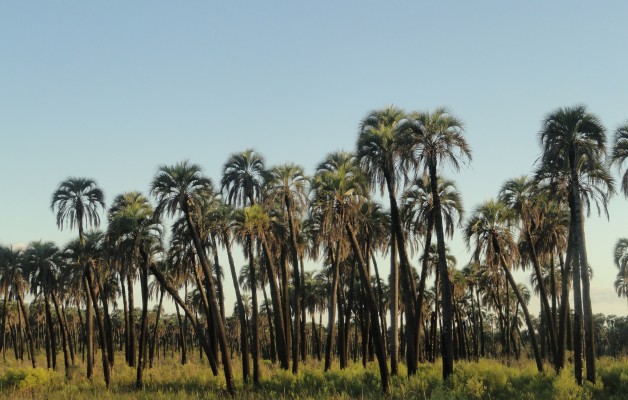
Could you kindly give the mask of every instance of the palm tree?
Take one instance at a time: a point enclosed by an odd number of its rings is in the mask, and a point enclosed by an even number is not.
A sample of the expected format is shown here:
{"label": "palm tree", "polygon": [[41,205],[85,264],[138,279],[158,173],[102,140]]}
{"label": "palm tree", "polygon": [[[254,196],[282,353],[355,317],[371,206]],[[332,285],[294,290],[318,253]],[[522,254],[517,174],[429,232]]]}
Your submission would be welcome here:
{"label": "palm tree", "polygon": [[543,150],[537,175],[538,180],[546,181],[553,185],[556,191],[562,190],[563,195],[568,201],[570,209],[574,248],[573,260],[575,323],[574,353],[575,363],[575,375],[578,383],[582,384],[582,362],[581,333],[583,318],[584,323],[587,378],[592,384],[596,382],[595,370],[594,329],[590,293],[589,267],[584,232],[584,206],[589,208],[591,200],[595,201],[600,212],[600,205],[605,209],[610,195],[614,192],[614,183],[606,165],[606,140],[605,129],[598,117],[587,110],[584,105],[566,108],[560,108],[550,113],[544,118],[539,136],[539,140]]}
{"label": "palm tree", "polygon": [[518,253],[517,246],[512,234],[512,228],[515,217],[515,213],[502,202],[486,201],[476,208],[467,222],[464,233],[466,243],[472,249],[474,261],[479,263],[482,256],[484,263],[488,269],[496,269],[501,267],[513,292],[516,296],[521,307],[527,324],[533,351],[539,372],[543,371],[543,366],[536,340],[534,328],[524,299],[512,275],[510,270],[515,264]]}
{"label": "palm tree", "polygon": [[[226,193],[226,200],[229,205],[254,205],[260,197],[266,174],[263,157],[250,148],[240,153],[232,154],[223,167],[223,175],[221,181],[221,192]],[[252,290],[252,342],[251,350],[253,361],[253,383],[259,386],[261,374],[259,363],[259,328],[257,298],[257,292],[254,284]],[[251,281],[256,281],[253,251],[253,238],[247,238],[247,251],[249,262]]]}
{"label": "palm tree", "polygon": [[[367,192],[366,181],[350,154],[340,152],[331,154],[317,167],[317,172],[313,180],[313,200],[312,204],[313,212],[321,215],[321,225],[324,229],[339,228],[343,230],[348,238],[358,268],[358,272],[373,325],[374,343],[378,361],[383,392],[389,392],[389,373],[385,348],[379,322],[379,309],[369,277],[361,247],[357,239],[354,226],[358,222],[359,210]],[[334,282],[336,280],[337,268],[334,270]],[[336,246],[336,259],[338,256],[338,246]],[[332,296],[336,288],[332,288]],[[336,265],[338,260],[333,260]]]}
{"label": "palm tree", "polygon": [[148,328],[147,318],[148,312],[148,281],[149,265],[152,261],[153,254],[160,249],[162,231],[160,221],[155,218],[152,207],[147,198],[138,192],[129,192],[116,196],[109,211],[109,226],[108,231],[113,241],[130,241],[133,259],[138,260],[141,256],[140,282],[142,297],[142,312],[140,322],[140,327],[139,353],[136,378],[136,386],[139,390],[142,386],[143,370],[146,364],[147,356]]}
{"label": "palm tree", "polygon": [[186,219],[189,231],[192,235],[194,246],[202,268],[209,284],[208,292],[210,305],[214,323],[218,332],[218,337],[227,387],[230,394],[235,394],[235,388],[227,339],[224,324],[221,319],[210,265],[200,238],[197,224],[198,216],[197,210],[202,200],[211,196],[213,190],[211,180],[203,175],[201,168],[197,165],[185,161],[172,166],[161,166],[151,185],[151,194],[159,201],[154,213],[158,216],[165,214],[172,216],[178,213],[182,213]]}
{"label": "palm tree", "polygon": [[[617,165],[618,169],[621,169],[628,158],[628,123],[626,123],[617,128],[615,132],[611,155],[610,154],[611,163]],[[621,185],[623,193],[628,197],[628,168],[622,176],[622,181]]]}
{"label": "palm tree", "polygon": [[[293,282],[295,290],[295,295],[293,307],[295,315],[292,342],[292,357],[293,361],[292,370],[294,374],[298,374],[299,345],[301,340],[305,340],[305,338],[300,338],[301,330],[300,324],[301,320],[301,311],[303,304],[303,300],[302,285],[299,270],[299,246],[297,242],[299,220],[298,216],[304,209],[306,202],[306,196],[307,178],[304,173],[302,167],[290,163],[280,166],[276,166],[270,169],[270,178],[267,184],[267,189],[270,195],[270,201],[276,199],[285,206],[289,230],[291,253],[291,258],[293,266]],[[288,321],[290,316],[288,309],[285,317]]]}
{"label": "palm tree", "polygon": [[619,239],[614,248],[614,261],[618,269],[618,272],[616,280],[614,284],[615,289],[619,297],[624,297],[628,298],[628,237]]}
{"label": "palm tree", "polygon": [[445,243],[445,234],[442,218],[442,207],[438,189],[438,177],[437,170],[440,165],[448,163],[457,171],[460,167],[461,162],[471,159],[471,150],[463,135],[464,131],[462,121],[455,117],[446,108],[438,108],[432,112],[421,112],[412,114],[402,122],[399,128],[403,133],[401,143],[410,153],[407,160],[415,165],[416,170],[421,166],[429,174],[434,206],[434,226],[436,231],[439,262],[439,269],[441,277],[441,290],[443,314],[444,342],[442,347],[443,353],[443,378],[447,379],[453,372],[453,337],[452,326],[453,310],[451,289],[447,271]]}
{"label": "palm tree", "polygon": [[37,365],[34,342],[33,333],[23,298],[28,286],[27,272],[24,268],[23,255],[22,251],[12,246],[2,246],[0,249],[0,264],[2,268],[3,275],[9,284],[11,291],[17,299],[18,313],[18,317],[22,317],[24,321],[24,326],[27,338],[32,367],[36,369]]}
{"label": "palm tree", "polygon": [[242,355],[243,381],[248,382],[250,373],[249,358],[248,329],[246,315],[238,310],[245,309],[242,296],[239,285],[231,246],[233,239],[233,232],[235,225],[235,213],[232,207],[217,201],[215,207],[210,208],[204,215],[204,220],[214,239],[224,246],[227,254],[232,280],[236,294],[236,309],[240,324],[240,350]]}
{"label": "palm tree", "polygon": [[[416,303],[416,309],[417,337],[420,337],[423,315],[423,306],[425,294],[425,287],[429,263],[431,259],[430,253],[432,249],[432,236],[435,218],[434,210],[434,203],[428,175],[423,175],[415,180],[412,185],[402,195],[402,218],[408,232],[412,233],[416,239],[424,234],[424,253],[422,257],[422,265],[418,288],[418,295]],[[460,227],[464,210],[461,195],[453,181],[439,177],[438,190],[441,206],[441,213],[445,228],[445,233],[451,240],[456,226]]]}
{"label": "palm tree", "polygon": [[[521,222],[521,234],[526,242],[530,260],[534,268],[535,275],[538,282],[542,282],[541,263],[537,255],[535,243],[533,242],[532,231],[534,227],[541,225],[541,219],[542,215],[541,210],[543,199],[536,189],[536,183],[532,180],[525,176],[516,179],[512,179],[505,182],[499,192],[499,200],[513,210],[517,219]],[[544,314],[548,330],[553,361],[557,372],[560,367],[557,362],[559,358],[557,354],[558,350],[556,338],[555,322],[552,315],[549,300],[545,286],[541,284],[538,286],[540,295],[541,302],[545,311]]]}
{"label": "palm tree", "polygon": [[60,251],[53,242],[45,242],[39,241],[30,243],[25,252],[23,258],[25,263],[28,268],[31,282],[31,288],[38,289],[43,293],[46,310],[46,318],[48,334],[50,345],[47,352],[51,353],[53,369],[56,367],[56,343],[55,332],[50,305],[50,299],[52,301],[57,317],[62,338],[62,345],[66,378],[70,378],[70,364],[69,341],[68,331],[64,320],[60,312],[58,297],[58,293],[60,286],[58,281],[60,272],[61,262]]}
{"label": "palm tree", "polygon": [[401,259],[404,286],[406,314],[412,316],[407,324],[412,328],[410,332],[406,359],[409,375],[416,373],[416,352],[417,336],[414,330],[416,323],[414,322],[415,290],[405,246],[405,239],[403,234],[397,198],[397,188],[402,166],[401,157],[402,149],[399,145],[399,135],[398,124],[405,118],[405,113],[401,109],[391,106],[381,110],[372,111],[361,121],[356,146],[356,159],[364,171],[373,188],[378,187],[383,195],[385,185],[388,193],[391,215],[390,249],[391,269],[391,297],[390,302],[391,330],[391,374],[396,375],[398,371],[398,352],[399,348],[398,329],[399,277],[399,267],[397,261],[397,248]]}
{"label": "palm tree", "polygon": [[[70,229],[77,227],[79,232],[79,244],[84,247],[86,243],[84,231],[85,226],[97,228],[100,224],[99,208],[104,210],[104,194],[93,179],[71,177],[63,181],[52,195],[50,208],[56,213],[57,226],[61,231],[67,223]],[[86,291],[86,297],[88,326],[87,376],[90,380],[93,373],[91,355],[93,336],[91,324],[91,314],[92,304],[97,317],[99,334],[102,341],[105,336],[105,331],[99,319],[100,311],[97,299],[93,297],[94,287],[93,266],[88,263],[83,266]],[[107,388],[110,383],[110,375],[109,362],[106,348],[102,345],[103,371]]]}

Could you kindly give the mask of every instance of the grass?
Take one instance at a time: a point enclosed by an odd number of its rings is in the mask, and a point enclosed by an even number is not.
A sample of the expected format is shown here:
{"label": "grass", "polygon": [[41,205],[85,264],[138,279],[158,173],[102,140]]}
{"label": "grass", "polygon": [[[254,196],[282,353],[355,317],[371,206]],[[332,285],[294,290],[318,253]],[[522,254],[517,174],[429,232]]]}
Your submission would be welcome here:
{"label": "grass", "polygon": [[[558,377],[549,370],[539,375],[532,362],[511,363],[509,367],[496,360],[456,363],[454,377],[450,382],[442,383],[440,364],[421,364],[416,376],[408,378],[404,366],[400,367],[400,375],[392,378],[390,399],[501,399],[505,400],[526,399],[609,399],[614,400],[625,399],[628,392],[628,359],[604,358],[598,361],[598,383],[594,385],[586,384],[581,387],[574,382],[572,370],[566,369]],[[0,398],[41,399],[139,399],[155,400],[179,398],[194,399],[223,399],[227,398],[223,376],[214,377],[207,366],[195,359],[183,367],[176,359],[168,358],[158,360],[154,368],[145,370],[145,385],[142,391],[135,390],[135,370],[123,364],[122,354],[118,354],[113,374],[112,388],[106,390],[100,369],[96,367],[93,382],[89,382],[84,376],[83,366],[73,368],[70,381],[66,383],[62,365],[56,372],[40,368],[32,369],[27,362],[21,363],[8,357],[6,362],[0,361]],[[261,367],[263,379],[259,388],[243,384],[240,374],[240,362],[234,359],[234,368],[236,372],[237,398],[248,399],[382,399],[377,365],[371,362],[365,370],[359,363],[341,371],[336,364],[330,372],[323,373],[323,366],[314,360],[301,367],[298,377],[264,360]]]}

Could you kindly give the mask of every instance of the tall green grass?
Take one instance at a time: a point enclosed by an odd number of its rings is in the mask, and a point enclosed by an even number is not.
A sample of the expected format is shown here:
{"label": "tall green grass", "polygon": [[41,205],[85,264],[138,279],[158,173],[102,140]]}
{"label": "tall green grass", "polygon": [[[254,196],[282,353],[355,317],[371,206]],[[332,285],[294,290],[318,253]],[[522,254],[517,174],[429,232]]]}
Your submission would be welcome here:
{"label": "tall green grass", "polygon": [[[501,399],[505,400],[526,399],[554,399],[558,400],[603,399],[619,400],[628,398],[628,359],[615,359],[605,358],[598,361],[598,384],[579,386],[575,383],[572,370],[568,368],[557,376],[548,368],[542,375],[537,373],[534,364],[530,362],[512,363],[508,366],[496,360],[481,360],[477,362],[456,362],[453,380],[442,382],[440,363],[420,365],[416,376],[408,378],[402,364],[399,376],[392,377],[390,399]],[[70,380],[66,383],[63,368],[53,372],[42,368],[33,369],[26,363],[19,363],[14,360],[0,361],[0,398],[25,399],[140,399],[154,400],[178,398],[195,399],[226,399],[224,376],[213,377],[206,364],[195,360],[184,366],[174,359],[168,358],[159,360],[154,368],[145,370],[145,386],[142,391],[135,390],[135,370],[124,365],[120,354],[114,370],[112,387],[106,390],[100,371],[97,367],[93,381],[89,382],[84,376],[84,366],[78,366],[73,369]],[[260,387],[244,384],[240,376],[236,376],[238,399],[382,399],[377,365],[371,362],[365,370],[359,363],[341,371],[335,364],[330,372],[324,373],[322,364],[311,360],[296,376],[268,362],[262,362],[262,382]],[[240,364],[235,359],[234,370],[239,373]]]}

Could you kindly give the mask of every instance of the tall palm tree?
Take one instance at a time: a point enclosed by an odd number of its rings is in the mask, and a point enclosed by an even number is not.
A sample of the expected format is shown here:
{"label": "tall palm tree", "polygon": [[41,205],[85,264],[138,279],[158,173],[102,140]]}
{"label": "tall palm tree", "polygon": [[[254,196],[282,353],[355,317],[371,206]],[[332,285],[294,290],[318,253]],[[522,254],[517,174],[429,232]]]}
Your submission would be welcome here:
{"label": "tall palm tree", "polygon": [[194,246],[202,268],[209,284],[208,292],[210,305],[214,323],[218,332],[218,337],[227,387],[230,394],[235,394],[235,387],[227,339],[224,324],[221,318],[211,269],[205,250],[200,238],[197,222],[199,216],[197,211],[201,201],[211,196],[213,191],[211,180],[203,175],[201,168],[197,165],[184,161],[172,166],[161,166],[151,185],[151,193],[157,200],[158,204],[154,211],[157,216],[167,215],[172,216],[181,212],[186,219],[189,231],[192,235]]}
{"label": "tall palm tree", "polygon": [[[435,221],[434,204],[429,176],[425,175],[416,178],[413,184],[402,194],[402,217],[407,230],[417,239],[424,234],[424,253],[422,257],[422,265],[418,288],[418,292],[416,304],[416,333],[419,339],[423,316],[423,306],[425,294],[425,287],[429,263],[432,258],[429,254],[432,250],[432,236]],[[464,209],[461,195],[453,181],[439,177],[438,190],[441,206],[441,213],[445,228],[445,233],[451,240],[456,226],[461,226]]]}
{"label": "tall palm tree", "polygon": [[238,281],[235,264],[231,247],[234,235],[233,233],[236,222],[234,210],[232,207],[221,202],[216,202],[215,207],[208,209],[204,216],[204,220],[215,241],[219,242],[226,249],[232,280],[236,295],[236,308],[238,317],[240,324],[240,349],[242,356],[243,380],[247,383],[250,375],[249,356],[248,331],[248,325],[246,315],[239,310],[245,310],[243,299]]}
{"label": "tall palm tree", "polygon": [[[285,206],[289,230],[291,253],[291,261],[293,265],[293,282],[295,290],[293,309],[295,315],[292,342],[292,373],[298,374],[299,347],[300,341],[306,339],[300,338],[301,330],[301,311],[303,304],[302,284],[299,269],[299,247],[297,239],[299,232],[299,225],[300,219],[298,214],[303,212],[306,202],[307,179],[301,166],[290,163],[280,166],[276,166],[270,169],[267,187],[271,200],[276,199]],[[285,318],[289,320],[290,314],[286,313]]]}
{"label": "tall palm tree", "polygon": [[442,217],[442,207],[438,189],[438,168],[444,164],[450,164],[455,170],[459,169],[462,162],[471,159],[471,150],[463,134],[464,130],[462,121],[453,115],[445,108],[438,108],[432,112],[424,112],[414,113],[402,122],[399,128],[403,133],[401,143],[410,153],[407,158],[417,169],[421,167],[427,172],[430,178],[430,183],[434,206],[434,226],[436,231],[439,262],[439,269],[441,277],[441,290],[443,314],[444,342],[442,347],[443,353],[443,378],[447,379],[453,372],[453,337],[452,326],[453,310],[451,289],[447,271],[445,243],[445,233]]}
{"label": "tall palm tree", "polygon": [[[98,211],[104,209],[104,194],[93,179],[85,178],[70,177],[60,183],[57,189],[52,195],[50,206],[52,211],[56,213],[57,226],[61,231],[67,223],[70,229],[77,227],[79,232],[79,241],[81,246],[85,246],[85,240],[84,227],[88,226],[96,228],[100,225],[100,217]],[[87,335],[89,344],[87,373],[88,379],[93,375],[91,355],[93,336],[91,325],[91,314],[92,304],[98,319],[100,312],[97,298],[93,298],[94,287],[93,266],[89,263],[83,266],[86,291],[86,296],[88,327]],[[102,350],[103,362],[103,371],[107,388],[110,383],[110,375],[109,362],[105,345]],[[105,337],[104,325],[97,323],[101,340]]]}
{"label": "tall palm tree", "polygon": [[391,322],[391,374],[396,375],[398,371],[398,355],[399,341],[398,337],[399,267],[397,260],[397,250],[401,259],[405,297],[406,315],[412,316],[407,324],[411,329],[410,337],[406,359],[409,374],[416,374],[416,349],[417,339],[414,320],[415,295],[414,284],[405,247],[405,242],[397,199],[397,191],[402,166],[401,159],[402,149],[399,145],[399,135],[398,124],[405,118],[405,114],[401,109],[391,106],[384,109],[369,112],[360,124],[356,147],[356,157],[374,189],[378,186],[382,195],[386,186],[389,200],[391,216],[390,236],[391,284],[390,314]]}
{"label": "tall palm tree", "polygon": [[[250,148],[240,153],[232,154],[223,167],[223,175],[221,179],[221,191],[225,194],[228,205],[254,205],[260,198],[266,174],[263,157]],[[252,290],[252,325],[251,352],[253,360],[253,381],[256,386],[260,384],[261,372],[259,362],[259,328],[257,298],[257,292],[254,284]],[[253,251],[253,238],[248,238],[247,242],[250,273],[250,281],[256,281]]]}
{"label": "tall palm tree", "polygon": [[[541,220],[542,214],[541,210],[543,199],[536,189],[536,183],[532,180],[525,176],[506,181],[500,190],[499,195],[499,200],[514,211],[516,217],[521,223],[521,234],[526,242],[530,260],[533,266],[537,282],[542,282],[541,263],[537,254],[535,243],[533,242],[532,231],[535,227],[541,225]],[[544,315],[548,329],[551,350],[556,371],[558,371],[560,367],[558,363],[558,350],[556,338],[556,325],[552,315],[547,292],[545,286],[541,284],[538,286],[541,302],[545,310]]]}
{"label": "tall palm tree", "polygon": [[584,105],[560,108],[550,113],[544,118],[538,137],[543,151],[537,173],[537,179],[548,182],[553,185],[556,191],[562,190],[570,208],[572,229],[575,248],[573,260],[575,324],[574,350],[576,381],[582,384],[582,361],[581,338],[582,321],[584,322],[586,365],[587,380],[596,383],[594,328],[590,294],[590,280],[587,272],[589,268],[584,231],[584,209],[589,207],[591,200],[595,201],[599,211],[601,206],[605,211],[609,197],[614,191],[614,182],[606,165],[606,137],[605,128],[597,116],[589,112]]}
{"label": "tall palm tree", "polygon": [[535,331],[524,299],[511,273],[511,268],[516,264],[517,246],[512,234],[512,229],[515,216],[512,210],[500,202],[486,201],[478,206],[472,214],[466,224],[464,233],[465,241],[473,252],[474,261],[479,263],[482,257],[485,265],[490,269],[496,269],[501,267],[513,292],[516,296],[521,307],[527,324],[532,347],[538,370],[542,372],[543,366],[536,340]]}
{"label": "tall palm tree", "polygon": [[373,325],[374,341],[378,362],[383,392],[389,392],[389,372],[387,362],[386,351],[379,322],[379,309],[369,277],[362,249],[357,239],[354,226],[358,223],[359,211],[368,191],[366,181],[350,154],[344,153],[332,153],[318,166],[316,175],[313,180],[313,199],[312,205],[314,212],[322,215],[322,225],[329,228],[334,225],[341,228],[348,238],[358,268],[358,272]]}
{"label": "tall palm tree", "polygon": [[153,208],[147,198],[139,192],[128,192],[117,196],[114,200],[109,211],[109,223],[108,232],[114,241],[129,241],[131,245],[133,258],[138,261],[141,256],[140,281],[142,300],[142,310],[140,322],[140,327],[139,353],[136,378],[136,388],[142,388],[143,372],[147,358],[148,324],[147,320],[148,310],[148,281],[149,265],[152,261],[153,254],[160,249],[162,230],[158,217],[154,217]]}

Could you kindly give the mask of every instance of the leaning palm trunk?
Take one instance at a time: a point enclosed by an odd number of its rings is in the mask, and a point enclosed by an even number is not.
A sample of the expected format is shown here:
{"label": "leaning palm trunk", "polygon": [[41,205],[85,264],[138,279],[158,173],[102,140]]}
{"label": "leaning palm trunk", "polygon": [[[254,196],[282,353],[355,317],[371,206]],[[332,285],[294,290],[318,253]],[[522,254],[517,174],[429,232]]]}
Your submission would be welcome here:
{"label": "leaning palm trunk", "polygon": [[212,351],[204,331],[194,314],[187,305],[181,298],[178,293],[178,291],[169,284],[163,274],[157,269],[155,265],[151,263],[148,267],[160,284],[162,288],[168,292],[175,302],[175,305],[182,308],[187,318],[189,318],[191,322],[197,338],[209,361],[210,367],[214,376],[218,376],[218,371],[215,356]]}
{"label": "leaning palm trunk", "polygon": [[345,227],[349,237],[354,254],[355,254],[359,269],[359,274],[365,294],[366,302],[371,316],[372,326],[372,332],[374,337],[375,351],[377,356],[383,392],[388,394],[389,388],[389,373],[385,348],[381,330],[379,324],[378,313],[378,309],[373,289],[368,278],[368,274],[364,260],[354,231],[350,223],[346,221]]}
{"label": "leaning palm trunk", "polygon": [[31,355],[31,359],[32,367],[35,368],[37,367],[34,345],[34,341],[28,317],[21,294],[18,289],[17,294],[18,304],[22,312],[23,317],[24,321],[24,329],[25,329],[30,353]]}
{"label": "leaning palm trunk", "polygon": [[62,338],[62,345],[64,357],[64,363],[66,380],[70,380],[70,359],[68,347],[69,345],[69,337],[66,323],[60,311],[59,305],[54,291],[52,291],[51,296],[52,300],[60,327],[60,331]]}
{"label": "leaning palm trunk", "polygon": [[225,329],[224,324],[220,316],[220,311],[216,297],[216,292],[210,267],[197,229],[193,222],[190,211],[185,203],[184,212],[189,230],[192,234],[193,240],[197,255],[200,260],[201,265],[209,283],[209,299],[211,310],[218,333],[218,339],[221,351],[227,389],[231,395],[235,395],[235,387],[231,364],[229,349]]}
{"label": "leaning palm trunk", "polygon": [[552,356],[552,361],[557,372],[559,369],[557,361],[558,359],[557,353],[558,349],[556,341],[556,333],[555,324],[551,310],[546,289],[544,284],[537,255],[531,236],[528,224],[524,221],[526,231],[525,233],[527,242],[531,252],[531,256],[535,274],[539,283],[538,287],[540,292],[540,296],[542,304],[545,310],[544,314],[548,329],[550,344],[550,349]]}
{"label": "leaning palm trunk", "polygon": [[[507,265],[503,255],[501,255],[501,266],[512,289],[515,294],[523,312],[529,333],[532,348],[535,359],[538,372],[543,372],[543,363],[537,343],[536,338],[536,334],[526,304],[510,271]],[[499,245],[495,242],[495,248],[499,250]],[[505,324],[509,325],[510,321],[507,319]],[[507,339],[510,343],[510,334]]]}
{"label": "leaning palm trunk", "polygon": [[271,298],[273,305],[273,316],[275,321],[276,337],[277,350],[280,361],[281,369],[289,369],[289,360],[287,348],[286,333],[284,330],[284,318],[281,305],[281,299],[274,266],[273,265],[270,251],[264,234],[262,231],[260,237],[266,258],[266,263],[267,275],[270,283],[271,293]]}

